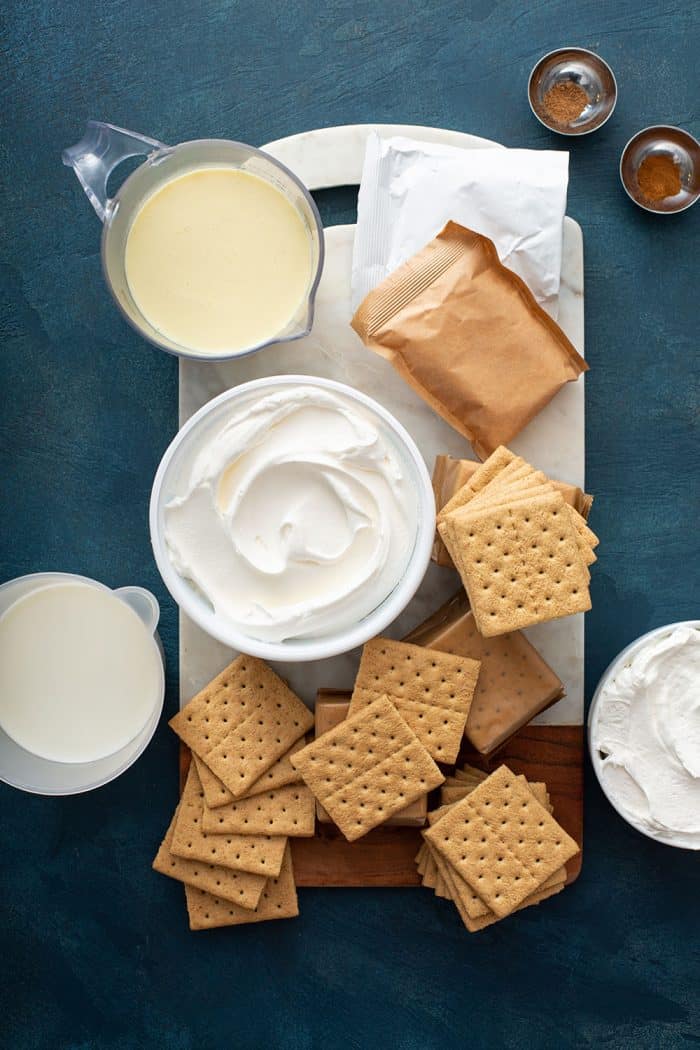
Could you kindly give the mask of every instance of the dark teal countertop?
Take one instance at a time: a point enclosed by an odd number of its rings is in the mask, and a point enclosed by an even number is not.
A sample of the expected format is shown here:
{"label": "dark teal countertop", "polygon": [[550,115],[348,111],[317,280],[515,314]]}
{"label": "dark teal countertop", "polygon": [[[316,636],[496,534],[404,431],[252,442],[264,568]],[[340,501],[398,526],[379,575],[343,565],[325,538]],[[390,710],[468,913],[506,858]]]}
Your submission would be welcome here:
{"label": "dark teal countertop", "polygon": [[[422,890],[300,891],[300,919],[195,935],[188,932],[181,888],[149,868],[176,801],[177,744],[165,721],[177,708],[177,613],[159,578],[148,546],[147,505],[153,473],[177,425],[177,361],[145,345],[122,321],[103,286],[99,257],[99,223],[60,155],[93,116],[172,142],[203,136],[235,138],[257,144],[312,127],[374,121],[439,125],[483,135],[513,146],[571,148],[570,214],[583,226],[586,267],[588,489],[596,494],[593,523],[602,540],[587,625],[587,696],[610,659],[628,642],[655,625],[700,615],[698,568],[698,249],[700,206],[676,218],[650,217],[627,201],[616,174],[620,150],[633,132],[653,122],[673,123],[700,134],[698,67],[700,11],[697,4],[488,0],[314,2],[195,0],[7,1],[4,14],[0,171],[2,182],[0,357],[0,580],[45,568],[84,573],[113,586],[139,582],[160,599],[169,681],[164,718],[146,754],[120,780],[87,796],[51,800],[0,789],[0,948],[0,1045],[16,1050],[171,1048],[388,1048],[414,1050],[450,1047],[687,1047],[700,1043],[698,856],[658,846],[630,830],[614,813],[587,775],[584,869],[576,885],[551,901],[470,938],[450,905]],[[610,124],[590,138],[565,141],[550,134],[530,115],[525,92],[530,69],[540,54],[567,43],[599,50],[616,72],[621,96]],[[354,191],[340,190],[318,195],[325,223],[353,221]]]}

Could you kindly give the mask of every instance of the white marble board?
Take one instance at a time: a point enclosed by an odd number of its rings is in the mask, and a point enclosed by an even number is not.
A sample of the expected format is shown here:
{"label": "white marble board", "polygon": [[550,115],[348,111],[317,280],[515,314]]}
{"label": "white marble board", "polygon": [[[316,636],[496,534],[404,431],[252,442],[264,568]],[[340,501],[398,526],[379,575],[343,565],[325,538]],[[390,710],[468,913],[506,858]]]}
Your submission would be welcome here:
{"label": "white marble board", "polygon": [[[436,454],[475,458],[467,441],[440,418],[397,376],[390,364],[365,348],[350,326],[350,279],[354,225],[326,228],[326,263],[318,294],[313,333],[303,340],[271,347],[243,359],[221,363],[180,360],[179,420],[181,425],[208,400],[235,385],[262,376],[280,374],[313,374],[344,382],[380,400],[413,435],[431,472]],[[305,132],[261,147],[289,166],[311,190],[359,183],[367,133],[376,129],[384,136],[399,134],[469,148],[494,147],[498,144],[456,131],[400,125],[351,125]],[[513,449],[555,478],[584,487],[585,451],[584,379],[568,384],[512,443]],[[583,724],[583,681],[584,619],[580,615],[535,626],[525,632],[566,684],[567,696],[537,719],[542,724],[573,725]],[[584,352],[583,245],[580,227],[568,216],[565,221],[558,321],[580,353]],[[184,703],[231,660],[233,654],[180,613],[180,700]],[[319,687],[351,688],[359,656],[357,651],[314,664],[279,664],[276,668],[311,706]],[[422,621],[459,588],[455,571],[431,565],[416,596],[388,633],[399,638]]]}

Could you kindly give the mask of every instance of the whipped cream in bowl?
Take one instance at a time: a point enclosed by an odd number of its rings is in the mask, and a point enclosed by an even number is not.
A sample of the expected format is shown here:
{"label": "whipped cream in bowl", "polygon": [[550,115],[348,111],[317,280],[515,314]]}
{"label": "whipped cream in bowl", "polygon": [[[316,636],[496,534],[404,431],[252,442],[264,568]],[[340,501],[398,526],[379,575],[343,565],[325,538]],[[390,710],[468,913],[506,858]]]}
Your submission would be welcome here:
{"label": "whipped cream in bowl", "polygon": [[604,673],[594,695],[589,714],[589,744],[592,763],[604,794],[622,817],[643,834],[665,844],[700,851],[700,621],[688,621],[652,630],[627,647]]}
{"label": "whipped cream in bowl", "polygon": [[152,543],[158,567],[169,591],[181,607],[203,630],[232,648],[268,659],[297,661],[324,658],[352,649],[383,630],[403,610],[421,582],[428,565],[434,527],[434,505],[430,478],[420,453],[405,429],[379,404],[350,387],[314,376],[277,376],[240,385],[212,400],[187,422],[166,451],[154,481],[150,517]]}

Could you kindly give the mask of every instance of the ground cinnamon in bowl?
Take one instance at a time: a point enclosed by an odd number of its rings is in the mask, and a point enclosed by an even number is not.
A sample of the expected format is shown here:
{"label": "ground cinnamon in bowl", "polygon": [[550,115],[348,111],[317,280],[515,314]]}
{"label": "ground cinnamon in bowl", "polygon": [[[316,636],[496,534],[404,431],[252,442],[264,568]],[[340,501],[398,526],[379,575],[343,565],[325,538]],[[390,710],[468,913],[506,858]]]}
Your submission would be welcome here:
{"label": "ground cinnamon in bowl", "polygon": [[647,201],[656,202],[674,196],[681,191],[681,175],[680,170],[671,154],[649,154],[644,158],[637,172],[637,179],[640,192]]}
{"label": "ground cinnamon in bowl", "polygon": [[544,95],[542,101],[547,114],[552,121],[558,124],[567,124],[577,119],[588,105],[589,100],[586,91],[578,84],[569,80],[559,80]]}

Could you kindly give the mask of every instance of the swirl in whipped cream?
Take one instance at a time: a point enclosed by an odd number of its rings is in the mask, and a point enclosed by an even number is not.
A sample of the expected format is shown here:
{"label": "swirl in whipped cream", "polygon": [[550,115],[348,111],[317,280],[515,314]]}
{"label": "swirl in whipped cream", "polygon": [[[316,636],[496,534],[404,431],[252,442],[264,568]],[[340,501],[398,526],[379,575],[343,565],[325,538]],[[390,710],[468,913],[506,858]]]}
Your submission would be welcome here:
{"label": "swirl in whipped cream", "polygon": [[257,394],[231,406],[231,417],[206,442],[194,458],[186,490],[165,507],[165,539],[173,567],[203,593],[217,612],[250,636],[269,641],[324,635],[358,622],[388,596],[402,577],[415,540],[419,507],[394,444],[371,412],[351,399],[315,386],[285,386],[261,397]]}
{"label": "swirl in whipped cream", "polygon": [[601,756],[600,777],[609,797],[634,825],[660,841],[687,848],[700,849],[700,630],[683,624],[667,635],[652,637],[604,688],[599,697],[592,725],[592,746]]}

